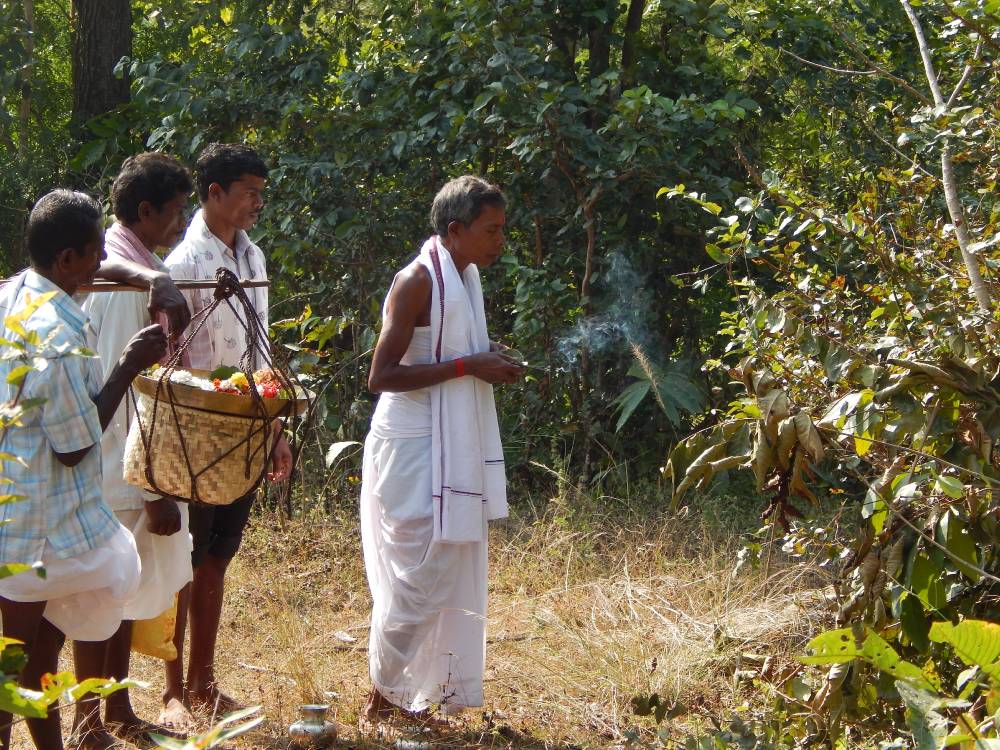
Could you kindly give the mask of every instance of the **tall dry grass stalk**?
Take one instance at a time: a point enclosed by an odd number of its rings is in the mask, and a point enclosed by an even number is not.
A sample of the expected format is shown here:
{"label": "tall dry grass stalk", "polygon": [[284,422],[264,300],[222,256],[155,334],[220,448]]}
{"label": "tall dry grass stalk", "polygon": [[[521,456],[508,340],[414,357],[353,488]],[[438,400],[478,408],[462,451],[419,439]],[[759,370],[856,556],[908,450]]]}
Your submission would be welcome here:
{"label": "tall dry grass stalk", "polygon": [[639,344],[631,339],[628,339],[629,345],[640,367],[652,386],[651,390],[658,404],[665,414],[668,412],[659,389],[659,382],[654,368],[648,357]]}

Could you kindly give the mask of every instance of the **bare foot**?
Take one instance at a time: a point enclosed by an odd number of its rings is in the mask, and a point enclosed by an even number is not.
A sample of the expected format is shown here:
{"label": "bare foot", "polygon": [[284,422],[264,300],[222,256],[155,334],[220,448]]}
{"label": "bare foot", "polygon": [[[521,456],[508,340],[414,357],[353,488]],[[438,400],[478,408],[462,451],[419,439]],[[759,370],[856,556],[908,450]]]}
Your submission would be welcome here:
{"label": "bare foot", "polygon": [[206,713],[212,716],[221,716],[247,708],[235,699],[219,690],[217,686],[213,684],[207,691],[189,691],[188,699],[191,710]]}
{"label": "bare foot", "polygon": [[102,726],[83,729],[77,729],[68,744],[78,750],[110,750],[124,747],[123,743],[111,734]]}
{"label": "bare foot", "polygon": [[181,733],[192,731],[195,727],[195,721],[194,717],[186,705],[179,698],[170,698],[165,704],[156,722],[172,732]]}
{"label": "bare foot", "polygon": [[77,702],[72,729],[72,734],[67,744],[80,750],[108,750],[122,747],[122,743],[108,732],[101,719],[100,705],[96,700],[89,699]]}
{"label": "bare foot", "polygon": [[381,694],[377,689],[373,688],[368,695],[366,703],[363,710],[365,718],[372,723],[390,719],[397,707],[386,699]]}
{"label": "bare foot", "polygon": [[400,720],[417,725],[421,728],[433,728],[438,729],[451,727],[450,722],[445,719],[434,716],[429,710],[413,711],[397,706],[386,699],[378,690],[373,688],[368,697],[364,710],[364,715],[371,723],[390,722]]}
{"label": "bare foot", "polygon": [[106,716],[105,725],[110,733],[120,739],[135,744],[151,742],[150,735],[155,733],[166,736],[178,736],[166,726],[145,721],[133,714],[129,716],[117,717]]}

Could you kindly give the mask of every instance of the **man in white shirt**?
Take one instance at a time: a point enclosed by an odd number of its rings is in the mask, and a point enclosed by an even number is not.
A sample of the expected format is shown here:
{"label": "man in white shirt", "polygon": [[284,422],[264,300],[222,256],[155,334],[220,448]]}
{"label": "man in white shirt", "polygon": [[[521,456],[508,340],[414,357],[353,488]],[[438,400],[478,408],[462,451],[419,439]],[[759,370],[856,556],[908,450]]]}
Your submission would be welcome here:
{"label": "man in white shirt", "polygon": [[[128,676],[133,621],[151,619],[172,608],[179,594],[186,604],[192,573],[187,504],[140,489],[124,481],[122,468],[129,425],[129,404],[121,404],[102,440],[104,500],[134,537],[142,564],[140,587],[127,603],[121,628],[106,644],[104,675],[121,680]],[[105,250],[110,260],[131,262],[160,273],[167,271],[153,249],[173,247],[184,232],[193,184],[188,170],[177,160],[161,153],[145,153],[126,159],[112,187],[111,202],[117,221],[105,234]],[[106,373],[116,361],[133,334],[151,323],[149,309],[141,295],[130,293],[100,293],[90,295],[84,305],[97,334],[97,350]],[[107,697],[105,715],[107,728],[123,740],[141,740],[151,731],[163,732],[163,728],[144,721],[134,714],[127,689]],[[168,685],[164,693],[165,713],[171,713],[174,725],[184,721],[183,689]],[[78,725],[82,720],[80,713],[86,708],[82,702],[78,704]]]}
{"label": "man in white shirt", "polygon": [[[267,279],[264,254],[246,235],[259,218],[268,168],[253,149],[240,144],[213,144],[205,149],[196,162],[197,184],[201,205],[179,246],[164,261],[175,278],[214,279],[217,268],[226,267],[240,278]],[[225,571],[240,545],[256,493],[256,489],[229,506],[191,505],[189,522],[193,541],[194,576],[189,611],[191,623],[191,644],[185,696],[190,707],[203,707],[222,713],[238,707],[237,702],[219,690],[214,673],[214,655],[223,602]],[[212,370],[221,365],[238,366],[247,347],[246,324],[239,313],[222,304],[212,314],[187,348],[190,367]],[[291,471],[291,452],[283,434],[277,440],[272,456],[271,482],[285,480]],[[211,289],[186,292],[196,326],[202,311],[213,302]],[[267,288],[247,289],[260,322],[266,327],[268,318]],[[180,658],[168,664],[168,680],[181,681],[182,663]],[[179,608],[177,626],[182,635],[186,619]],[[170,717],[162,717],[168,725]]]}

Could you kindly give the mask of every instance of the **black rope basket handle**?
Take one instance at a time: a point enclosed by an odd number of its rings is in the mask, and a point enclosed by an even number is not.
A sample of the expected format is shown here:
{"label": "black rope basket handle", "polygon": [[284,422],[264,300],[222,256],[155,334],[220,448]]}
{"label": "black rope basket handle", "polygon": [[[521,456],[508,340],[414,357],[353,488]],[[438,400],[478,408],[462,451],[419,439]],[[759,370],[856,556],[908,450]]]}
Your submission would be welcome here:
{"label": "black rope basket handle", "polygon": [[[145,454],[144,476],[149,486],[160,495],[175,496],[157,484],[151,458],[151,444],[163,400],[170,407],[177,438],[190,480],[191,498],[181,498],[198,503],[204,503],[197,483],[200,476],[239,449],[244,448],[244,478],[250,479],[253,466],[262,450],[267,450],[261,469],[254,478],[253,486],[259,486],[267,471],[269,458],[278,440],[279,430],[270,431],[272,421],[279,419],[283,428],[290,416],[298,422],[299,418],[292,406],[301,391],[305,393],[307,422],[311,419],[314,403],[309,391],[299,388],[286,357],[270,346],[267,331],[245,290],[234,273],[220,266],[217,270],[213,302],[194,316],[181,343],[157,373],[157,383],[148,425],[143,425],[134,390],[130,385],[129,392]],[[239,360],[238,370],[243,373],[251,387],[248,394],[253,400],[254,414],[249,417],[247,436],[198,471],[194,470],[188,446],[179,422],[171,375],[178,369],[189,346],[217,308],[223,304],[228,306],[243,329],[247,345]],[[255,362],[260,362],[273,373],[282,388],[292,395],[292,401],[277,415],[270,414],[263,397],[257,390],[253,376]],[[292,429],[292,468],[293,472],[301,453],[297,430]],[[256,449],[252,446],[262,432],[265,436]]]}

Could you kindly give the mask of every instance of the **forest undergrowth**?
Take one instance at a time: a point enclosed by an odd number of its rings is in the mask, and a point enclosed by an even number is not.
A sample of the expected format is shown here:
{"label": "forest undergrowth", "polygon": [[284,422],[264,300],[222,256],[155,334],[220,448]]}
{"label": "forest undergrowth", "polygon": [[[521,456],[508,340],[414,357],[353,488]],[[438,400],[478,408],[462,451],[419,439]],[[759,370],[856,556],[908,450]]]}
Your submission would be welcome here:
{"label": "forest undergrowth", "polygon": [[[755,510],[732,496],[711,497],[680,514],[619,498],[591,497],[568,490],[541,503],[516,502],[521,511],[492,529],[485,708],[467,712],[455,729],[436,739],[435,746],[476,747],[602,747],[657,743],[658,728],[675,740],[710,726],[712,718],[723,721],[737,707],[767,700],[752,684],[752,677],[788,671],[809,637],[832,621],[825,576],[813,565],[773,558],[767,568],[735,570],[741,531],[755,526]],[[388,747],[396,737],[377,735],[358,721],[368,687],[366,651],[370,606],[354,505],[346,498],[332,514],[292,520],[265,511],[256,517],[231,571],[217,660],[222,687],[246,702],[261,705],[268,720],[254,732],[235,741],[237,747],[286,748],[286,730],[301,703],[331,703],[345,747]],[[158,662],[135,655],[133,675],[152,687],[133,696],[140,715],[155,719],[162,676]],[[633,703],[655,694],[672,707],[671,718],[657,727],[651,717],[638,717]],[[28,747],[26,732],[15,732],[15,747]]]}

